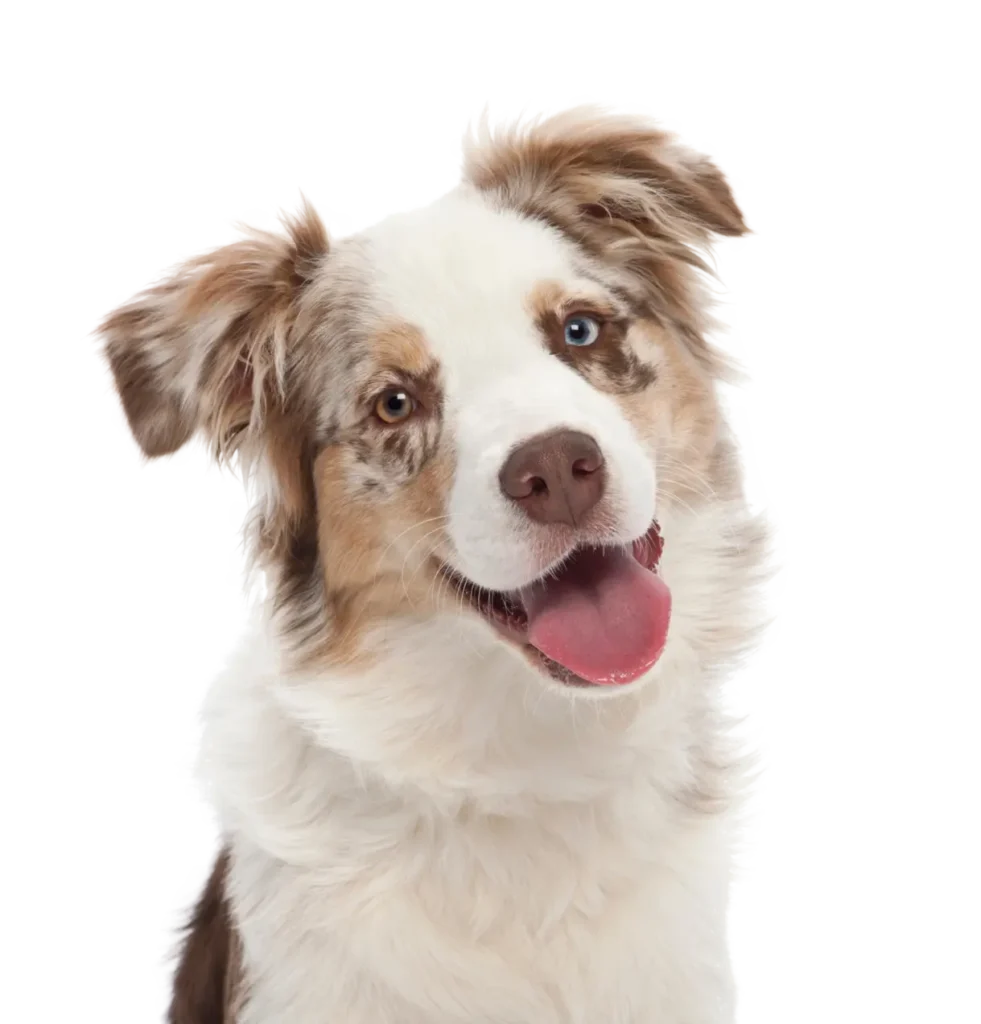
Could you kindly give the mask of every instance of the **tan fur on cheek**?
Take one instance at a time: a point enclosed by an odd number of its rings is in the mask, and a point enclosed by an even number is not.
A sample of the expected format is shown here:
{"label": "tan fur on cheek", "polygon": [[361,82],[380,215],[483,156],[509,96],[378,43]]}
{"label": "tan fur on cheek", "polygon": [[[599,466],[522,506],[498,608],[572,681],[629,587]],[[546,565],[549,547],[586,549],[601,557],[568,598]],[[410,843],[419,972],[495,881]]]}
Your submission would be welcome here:
{"label": "tan fur on cheek", "polygon": [[[412,523],[413,542],[427,551],[443,551],[448,543],[447,536],[449,495],[453,477],[453,461],[448,455],[440,455],[431,459],[419,474],[405,489],[397,501],[401,519],[407,524]],[[424,543],[417,539],[424,533],[426,537]]]}
{"label": "tan fur on cheek", "polygon": [[315,462],[314,471],[318,510],[318,541],[330,627],[326,654],[328,661],[346,663],[354,660],[359,647],[358,636],[371,606],[384,549],[384,532],[381,511],[372,501],[354,493],[350,483],[349,465],[350,453],[342,447],[334,446],[323,451]]}
{"label": "tan fur on cheek", "polygon": [[659,354],[657,383],[640,393],[617,396],[618,404],[657,463],[658,487],[661,499],[692,506],[726,489],[724,479],[717,479],[719,467],[714,456],[719,440],[720,413],[711,378],[679,340],[669,332],[649,322],[635,328],[645,334],[647,342],[657,346]]}
{"label": "tan fur on cheek", "polygon": [[330,630],[323,656],[327,663],[366,666],[374,656],[364,640],[382,621],[416,612],[432,611],[439,571],[432,555],[445,544],[445,509],[453,470],[448,458],[432,458],[418,475],[389,499],[358,493],[352,483],[354,454],[340,445],[322,451],[314,466],[319,515],[318,536]]}

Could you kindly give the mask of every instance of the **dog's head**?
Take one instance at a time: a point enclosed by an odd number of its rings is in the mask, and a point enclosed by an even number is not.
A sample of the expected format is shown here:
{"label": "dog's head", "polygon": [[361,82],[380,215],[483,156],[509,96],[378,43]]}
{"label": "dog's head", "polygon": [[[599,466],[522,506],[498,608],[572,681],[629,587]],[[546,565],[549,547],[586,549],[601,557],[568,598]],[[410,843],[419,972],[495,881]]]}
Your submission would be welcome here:
{"label": "dog's head", "polygon": [[463,185],[436,203],[333,245],[309,207],[279,235],[259,234],[194,261],[108,318],[103,327],[109,358],[130,426],[147,455],[172,453],[200,429],[222,458],[236,453],[255,481],[254,553],[268,575],[280,635],[295,661],[349,664],[374,658],[380,623],[468,617],[488,644],[508,647],[552,685],[629,683],[644,676],[665,647],[671,596],[657,573],[661,505],[693,503],[718,468],[719,436],[713,381],[722,366],[706,342],[699,254],[713,234],[738,235],[746,229],[726,183],[714,166],[646,125],[577,113],[469,145]]}

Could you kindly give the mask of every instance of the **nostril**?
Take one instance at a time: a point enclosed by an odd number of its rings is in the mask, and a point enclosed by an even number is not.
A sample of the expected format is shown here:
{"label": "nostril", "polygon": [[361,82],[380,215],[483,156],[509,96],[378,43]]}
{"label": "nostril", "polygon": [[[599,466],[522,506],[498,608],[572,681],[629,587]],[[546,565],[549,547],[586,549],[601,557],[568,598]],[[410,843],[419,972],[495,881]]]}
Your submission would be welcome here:
{"label": "nostril", "polygon": [[536,476],[531,479],[530,484],[531,491],[530,492],[532,496],[540,496],[547,495],[549,489],[545,480],[542,477]]}
{"label": "nostril", "polygon": [[597,447],[594,450],[582,455],[574,460],[571,467],[571,471],[574,478],[579,479],[591,476],[604,467],[604,460],[602,454]]}

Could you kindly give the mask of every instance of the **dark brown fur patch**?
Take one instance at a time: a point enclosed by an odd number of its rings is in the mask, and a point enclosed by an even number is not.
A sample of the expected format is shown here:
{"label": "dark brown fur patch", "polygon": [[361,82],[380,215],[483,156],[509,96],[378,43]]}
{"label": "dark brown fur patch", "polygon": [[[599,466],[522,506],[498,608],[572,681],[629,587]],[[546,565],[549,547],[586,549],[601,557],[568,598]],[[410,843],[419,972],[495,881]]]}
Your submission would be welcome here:
{"label": "dark brown fur patch", "polygon": [[106,346],[106,351],[127,420],[144,453],[151,457],[170,454],[189,440],[197,424],[194,410],[183,402],[181,394],[168,390],[161,382],[159,368],[154,365],[148,350],[143,347],[126,345],[123,340],[147,328],[152,313],[146,310],[129,308],[118,311],[103,324],[103,331],[109,332],[116,340]]}
{"label": "dark brown fur patch", "polygon": [[169,1024],[234,1024],[234,1009],[241,992],[242,984],[238,942],[230,916],[225,890],[228,865],[228,852],[223,850],[219,855],[209,878],[186,927],[174,979],[172,999],[167,1018]]}
{"label": "dark brown fur patch", "polygon": [[[534,291],[530,301],[532,314],[551,352],[580,373],[598,389],[617,394],[632,394],[650,387],[657,378],[657,370],[653,365],[640,359],[626,338],[631,323],[623,311],[593,297],[568,295],[555,282],[544,282]],[[593,344],[583,347],[570,346],[565,340],[565,323],[572,316],[586,316],[596,320],[600,327],[599,335]]]}
{"label": "dark brown fur patch", "polygon": [[273,484],[272,497],[259,505],[253,513],[248,531],[253,560],[267,572],[272,592],[272,606],[282,635],[292,650],[298,651],[314,640],[324,627],[322,578],[317,538],[317,506],[313,480],[314,447],[305,424],[292,416],[276,415],[268,418],[266,425],[265,469]]}

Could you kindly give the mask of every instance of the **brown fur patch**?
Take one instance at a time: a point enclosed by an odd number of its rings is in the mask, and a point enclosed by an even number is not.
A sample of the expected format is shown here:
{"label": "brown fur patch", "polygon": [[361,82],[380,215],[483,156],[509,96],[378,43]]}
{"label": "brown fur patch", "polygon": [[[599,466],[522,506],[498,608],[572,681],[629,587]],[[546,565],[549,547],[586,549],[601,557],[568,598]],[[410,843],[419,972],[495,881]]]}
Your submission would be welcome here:
{"label": "brown fur patch", "polygon": [[419,473],[388,497],[358,493],[351,481],[357,476],[351,451],[339,445],[324,451],[316,462],[315,475],[320,508],[319,536],[325,599],[330,626],[317,657],[332,664],[363,664],[372,656],[362,643],[366,634],[384,620],[409,613],[423,613],[433,608],[437,578],[433,555],[445,549],[445,511],[453,473],[451,458],[444,453],[431,458]]}
{"label": "brown fur patch", "polygon": [[383,326],[371,336],[370,345],[379,366],[405,372],[415,376],[424,377],[431,373],[433,361],[424,337],[418,329],[409,323],[395,322]]}
{"label": "brown fur patch", "polygon": [[[627,335],[630,323],[624,311],[599,295],[566,293],[557,282],[541,282],[529,298],[530,310],[552,353],[575,369],[599,389],[618,394],[629,394],[649,388],[657,378],[656,367],[642,360],[630,345]],[[599,336],[593,344],[583,347],[570,346],[565,339],[565,324],[568,318],[576,315],[589,316],[600,324]]]}
{"label": "brown fur patch", "polygon": [[687,347],[671,332],[650,321],[641,321],[633,326],[633,334],[657,351],[658,379],[654,389],[616,396],[621,409],[647,447],[654,453],[657,463],[659,499],[691,508],[706,500],[728,495],[722,473],[728,463],[717,460],[722,420],[712,381]]}
{"label": "brown fur patch", "polygon": [[264,517],[258,517],[254,531],[258,538],[255,543],[267,570],[272,587],[273,607],[278,629],[286,650],[291,653],[296,663],[301,662],[310,648],[318,643],[327,625],[318,541],[316,506],[312,500],[300,521],[292,528],[275,511],[266,519],[268,534],[264,539],[262,534]]}
{"label": "brown fur patch", "polygon": [[228,852],[221,851],[186,928],[174,981],[172,999],[167,1018],[170,1024],[234,1024],[236,1007],[244,990],[238,939],[231,921],[225,890],[228,865]]}
{"label": "brown fur patch", "polygon": [[642,122],[578,110],[496,136],[486,134],[469,148],[466,165],[467,179],[502,205],[551,224],[577,243],[590,256],[614,271],[631,301],[660,322],[673,326],[708,370],[719,373],[725,368],[705,340],[704,307],[692,269],[708,269],[697,250],[705,246],[711,234],[740,235],[747,230],[725,179],[710,161],[681,148],[670,135]]}

